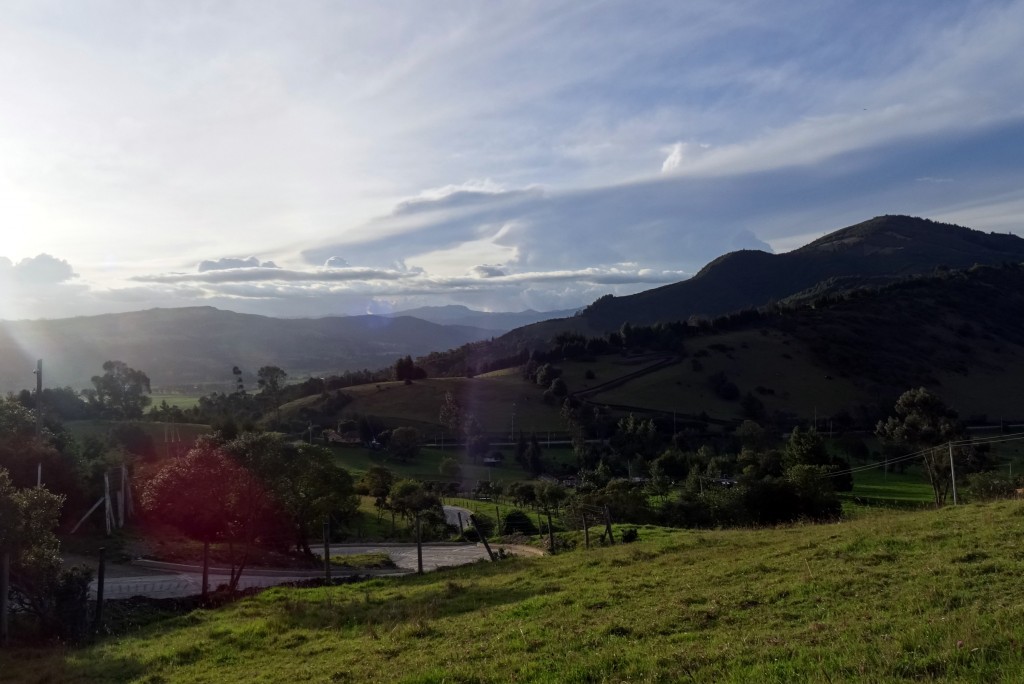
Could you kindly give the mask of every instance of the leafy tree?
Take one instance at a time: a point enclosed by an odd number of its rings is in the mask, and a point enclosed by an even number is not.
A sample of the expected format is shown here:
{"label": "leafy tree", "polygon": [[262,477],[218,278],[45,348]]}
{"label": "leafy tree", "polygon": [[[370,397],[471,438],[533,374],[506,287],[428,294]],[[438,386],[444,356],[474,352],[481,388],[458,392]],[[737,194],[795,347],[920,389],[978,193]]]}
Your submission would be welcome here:
{"label": "leafy tree", "polygon": [[[152,518],[171,525],[187,536],[205,543],[229,542],[231,568],[229,587],[232,591],[236,588],[248,558],[248,548],[276,515],[274,501],[256,475],[238,464],[231,458],[218,440],[203,436],[183,458],[166,461],[142,489],[141,502],[144,509]],[[242,551],[237,555],[234,544],[242,543]]]}
{"label": "leafy tree", "polygon": [[104,375],[93,376],[91,380],[94,389],[83,392],[89,402],[98,408],[102,414],[113,419],[130,420],[142,418],[145,407],[149,405],[152,400],[146,395],[151,393],[150,379],[143,371],[137,370],[120,361],[108,361],[103,364]]}
{"label": "leafy tree", "polygon": [[401,516],[411,520],[417,515],[433,508],[441,508],[440,500],[432,493],[426,490],[422,482],[405,478],[395,483],[389,495],[389,505]]}
{"label": "leafy tree", "polygon": [[387,445],[388,451],[396,458],[402,461],[407,461],[417,457],[419,453],[420,445],[421,441],[419,432],[415,428],[409,427],[400,427],[392,430]]}
{"label": "leafy tree", "polygon": [[368,495],[374,497],[376,508],[378,512],[377,522],[380,522],[384,512],[388,507],[388,498],[395,481],[395,474],[388,469],[378,465],[374,465],[369,468],[363,477],[363,483],[367,490]]}
{"label": "leafy tree", "polygon": [[894,407],[893,415],[876,425],[876,434],[883,440],[911,452],[923,451],[922,461],[927,478],[932,486],[935,505],[940,506],[944,503],[951,481],[947,451],[934,448],[963,438],[964,430],[956,412],[946,406],[941,399],[924,388],[910,389],[899,397]]}
{"label": "leafy tree", "polygon": [[262,366],[257,373],[257,386],[261,389],[261,394],[270,406],[276,410],[277,414],[277,420],[280,421],[280,408],[282,391],[287,374],[284,370],[276,366]]}
{"label": "leafy tree", "polygon": [[542,449],[536,435],[531,436],[524,455],[526,462],[527,469],[534,477],[538,476],[544,472],[544,466],[542,456]]}
{"label": "leafy tree", "polygon": [[849,468],[849,464],[843,459],[830,454],[820,433],[814,428],[802,431],[797,426],[791,434],[783,452],[783,465],[787,471],[797,465],[821,466],[823,474],[832,479],[832,486],[838,491],[851,491],[853,486],[852,474],[845,472]]}
{"label": "leafy tree", "polygon": [[450,457],[446,457],[441,462],[439,466],[439,472],[441,476],[449,480],[461,481],[462,471],[457,459]]}
{"label": "leafy tree", "polygon": [[307,555],[313,555],[308,542],[324,518],[349,519],[354,515],[358,503],[353,493],[353,481],[348,472],[335,464],[329,451],[321,447],[304,444],[297,445],[284,442],[278,435],[270,433],[246,433],[225,445],[225,450],[241,465],[258,476],[280,509],[289,520],[297,548]]}
{"label": "leafy tree", "polygon": [[58,539],[55,534],[63,498],[44,488],[16,488],[5,468],[0,467],[0,551],[11,554],[11,594],[15,603],[41,620],[48,629],[54,628],[54,589],[59,581],[61,564]]}
{"label": "leafy tree", "polygon": [[462,412],[461,407],[454,395],[446,390],[439,414],[439,419],[441,424],[454,435],[459,435],[462,425]]}
{"label": "leafy tree", "polygon": [[414,380],[423,379],[427,377],[427,373],[423,368],[416,366],[411,357],[407,355],[403,358],[397,360],[394,367],[394,375],[396,380],[410,382]]}

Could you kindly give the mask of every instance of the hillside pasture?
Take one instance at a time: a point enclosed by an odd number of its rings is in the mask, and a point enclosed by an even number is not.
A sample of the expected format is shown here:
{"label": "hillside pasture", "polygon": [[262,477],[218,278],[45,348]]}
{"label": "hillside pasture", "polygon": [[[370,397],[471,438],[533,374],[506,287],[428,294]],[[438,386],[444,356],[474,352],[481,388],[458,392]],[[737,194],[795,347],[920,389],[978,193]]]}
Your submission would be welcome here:
{"label": "hillside pasture", "polygon": [[565,427],[559,414],[559,406],[544,404],[541,389],[523,381],[516,375],[504,375],[495,377],[463,378],[435,378],[415,381],[411,385],[400,382],[389,382],[351,387],[342,391],[354,399],[344,410],[345,415],[359,414],[376,416],[390,427],[409,425],[433,432],[441,432],[439,413],[446,393],[451,392],[457,399],[465,414],[473,414],[480,422],[484,431],[492,433],[511,432],[514,414],[516,431],[563,431]]}
{"label": "hillside pasture", "polygon": [[1024,677],[1024,635],[1019,598],[1024,507],[1019,501],[911,512],[875,512],[844,523],[751,530],[689,531],[639,527],[640,542],[455,568],[434,573],[325,588],[276,588],[217,610],[199,610],[82,648],[18,649],[0,654],[0,679],[22,682],[232,682],[273,681],[376,682],[635,681],[654,682],[1021,681]]}
{"label": "hillside pasture", "polygon": [[620,386],[589,396],[595,402],[694,415],[704,412],[714,419],[738,419],[744,416],[739,400],[725,400],[712,388],[711,377],[717,373],[723,373],[726,380],[736,385],[739,398],[749,392],[763,403],[768,415],[780,412],[804,418],[827,416],[852,407],[868,398],[853,380],[831,375],[832,371],[816,363],[802,343],[777,330],[750,329],[691,339],[687,344],[687,357],[680,362],[634,379]]}

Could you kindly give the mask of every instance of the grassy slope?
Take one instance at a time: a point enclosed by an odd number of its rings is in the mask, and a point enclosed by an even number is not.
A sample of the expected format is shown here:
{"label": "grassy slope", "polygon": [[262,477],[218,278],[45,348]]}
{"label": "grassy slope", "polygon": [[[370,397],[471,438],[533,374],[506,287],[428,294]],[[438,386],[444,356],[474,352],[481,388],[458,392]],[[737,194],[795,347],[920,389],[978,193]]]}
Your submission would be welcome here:
{"label": "grassy slope", "polygon": [[703,681],[791,682],[931,680],[956,681],[1020,681],[1024,676],[1024,630],[1019,592],[1024,556],[1018,545],[1024,530],[1024,507],[1018,501],[919,512],[874,514],[840,524],[745,531],[693,532],[642,528],[639,544],[461,568],[430,575],[324,589],[275,589],[221,610],[201,611],[81,650],[21,651],[0,655],[0,681],[270,682]]}
{"label": "grassy slope", "polygon": [[[744,393],[751,392],[764,403],[769,414],[777,410],[812,417],[815,407],[820,415],[830,415],[858,400],[860,391],[853,382],[838,377],[829,379],[830,371],[816,363],[802,343],[774,329],[764,336],[757,330],[745,330],[694,339],[686,344],[689,357],[680,363],[640,377],[621,386],[592,396],[593,401],[693,414],[704,412],[715,418],[739,418],[743,413],[738,401],[725,401],[715,395],[707,378],[720,371]],[[758,385],[775,392],[765,395],[755,393]],[[701,370],[693,370],[693,361],[700,363]],[[712,345],[725,345],[715,350]]]}
{"label": "grassy slope", "polygon": [[[422,380],[407,385],[402,382],[389,382],[356,386],[342,390],[354,399],[343,411],[347,415],[360,414],[377,416],[390,426],[411,425],[423,430],[430,437],[440,432],[439,413],[446,391],[454,394],[465,412],[474,414],[487,432],[511,431],[513,408],[515,412],[516,429],[543,431],[565,429],[559,414],[559,407],[543,404],[542,389],[522,381],[518,375],[500,375],[470,379],[464,378],[441,378]],[[285,416],[291,411],[316,401],[317,397],[308,397],[282,406],[282,412]]]}

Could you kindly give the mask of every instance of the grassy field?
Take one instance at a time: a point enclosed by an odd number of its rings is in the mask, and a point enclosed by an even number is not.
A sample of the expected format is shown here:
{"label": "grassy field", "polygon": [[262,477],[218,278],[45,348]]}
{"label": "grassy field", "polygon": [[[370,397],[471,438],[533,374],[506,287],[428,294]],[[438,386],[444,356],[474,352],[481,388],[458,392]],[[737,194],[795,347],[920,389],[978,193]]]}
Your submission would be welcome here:
{"label": "grassy field", "polygon": [[192,408],[196,406],[199,399],[199,395],[188,395],[177,393],[156,393],[149,395],[152,401],[151,406],[158,406],[165,401],[169,406],[179,408],[183,410]]}
{"label": "grassy field", "polygon": [[[465,413],[475,415],[486,432],[512,432],[513,413],[516,430],[535,431],[565,431],[565,426],[560,416],[558,406],[543,404],[542,389],[523,381],[515,374],[500,374],[490,377],[468,378],[435,378],[417,381],[408,385],[402,382],[386,382],[346,388],[342,391],[354,399],[344,410],[345,415],[359,414],[376,416],[390,427],[408,425],[416,427],[431,435],[440,431],[439,413],[446,392],[450,392],[457,398]],[[285,415],[311,402],[317,401],[317,397],[308,397],[284,405],[281,411]]]}
{"label": "grassy field", "polygon": [[[181,448],[187,450],[199,436],[210,433],[211,429],[208,425],[157,422],[147,421],[135,421],[130,424],[139,427],[151,436],[157,448],[159,454],[163,454],[164,445],[176,439],[180,441]],[[92,436],[104,440],[109,432],[119,422],[98,419],[90,420],[69,421],[64,425],[76,437]]]}
{"label": "grassy field", "polygon": [[515,462],[512,448],[504,448],[505,460],[501,465],[492,467],[474,464],[466,458],[463,450],[447,449],[421,448],[419,456],[412,460],[405,462],[392,458],[384,450],[374,451],[360,447],[334,447],[336,462],[357,477],[375,465],[386,467],[399,477],[433,481],[444,480],[439,471],[440,461],[451,456],[459,459],[462,470],[462,482],[467,489],[471,489],[480,481],[499,481],[508,482],[529,479],[528,474]]}
{"label": "grassy field", "polygon": [[1024,613],[1019,598],[1023,556],[1024,505],[1016,501],[914,512],[880,512],[839,524],[740,531],[687,531],[641,528],[639,543],[471,566],[421,576],[318,589],[274,589],[219,610],[200,610],[83,649],[15,650],[0,654],[0,680],[23,682],[553,682],[768,682],[907,681],[1016,682],[1024,679]]}

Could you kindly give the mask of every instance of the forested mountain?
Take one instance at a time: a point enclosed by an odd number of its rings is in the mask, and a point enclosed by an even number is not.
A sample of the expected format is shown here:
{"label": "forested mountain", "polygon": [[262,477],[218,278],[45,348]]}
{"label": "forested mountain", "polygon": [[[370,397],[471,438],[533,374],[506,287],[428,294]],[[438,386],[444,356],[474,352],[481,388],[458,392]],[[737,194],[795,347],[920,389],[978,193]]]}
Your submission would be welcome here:
{"label": "forested mountain", "polygon": [[974,265],[1024,261],[1024,239],[1014,235],[985,233],[964,227],[908,216],[882,216],[831,233],[794,251],[776,255],[754,250],[733,251],[712,261],[690,279],[627,296],[600,298],[576,317],[543,322],[512,331],[508,337],[521,341],[544,341],[561,332],[570,330],[592,335],[616,329],[625,322],[640,324],[688,319],[692,316],[711,317],[792,297],[817,288],[835,292],[865,285],[882,285],[910,275],[927,273],[941,268],[966,268]]}

